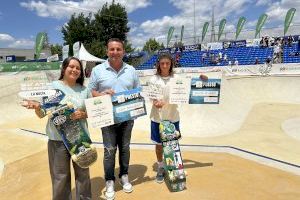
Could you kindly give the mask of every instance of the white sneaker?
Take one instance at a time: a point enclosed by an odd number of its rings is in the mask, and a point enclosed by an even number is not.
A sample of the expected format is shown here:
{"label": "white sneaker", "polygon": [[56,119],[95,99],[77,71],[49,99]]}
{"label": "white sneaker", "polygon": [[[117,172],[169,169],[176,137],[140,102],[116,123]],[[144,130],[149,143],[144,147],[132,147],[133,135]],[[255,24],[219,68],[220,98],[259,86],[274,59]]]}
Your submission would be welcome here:
{"label": "white sneaker", "polygon": [[115,196],[114,183],[114,181],[113,180],[110,180],[106,181],[106,187],[105,198],[108,200],[114,200]]}
{"label": "white sneaker", "polygon": [[127,174],[123,174],[125,175],[122,175],[120,182],[121,186],[122,184],[123,190],[124,192],[129,193],[133,191],[133,187],[131,183],[130,183],[128,179],[128,175]]}

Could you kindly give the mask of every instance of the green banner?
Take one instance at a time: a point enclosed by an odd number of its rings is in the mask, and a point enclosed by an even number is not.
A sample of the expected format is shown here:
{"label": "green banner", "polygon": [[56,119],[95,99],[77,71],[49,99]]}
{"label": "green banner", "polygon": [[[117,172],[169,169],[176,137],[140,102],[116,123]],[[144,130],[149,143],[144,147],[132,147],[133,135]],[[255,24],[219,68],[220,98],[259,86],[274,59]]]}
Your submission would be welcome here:
{"label": "green banner", "polygon": [[219,27],[218,37],[218,41],[219,41],[222,34],[223,34],[224,28],[226,24],[226,19],[222,19],[220,22]]}
{"label": "green banner", "polygon": [[60,69],[60,67],[61,63],[59,62],[14,62],[12,63],[1,63],[0,66],[0,72],[15,72],[28,71],[32,71],[49,70],[55,70]]}
{"label": "green banner", "polygon": [[181,30],[180,43],[182,44],[183,35],[184,31],[184,26],[183,24]]}
{"label": "green banner", "polygon": [[238,22],[236,31],[236,35],[235,39],[237,39],[246,21],[246,18],[244,17],[240,17]]}
{"label": "green banner", "polygon": [[203,41],[207,32],[209,24],[209,22],[205,22],[202,30],[202,41]]}
{"label": "green banner", "polygon": [[284,29],[284,35],[286,34],[291,23],[293,19],[294,15],[296,11],[296,9],[294,8],[290,8],[292,9],[289,9],[287,13],[285,18]]}
{"label": "green banner", "polygon": [[167,37],[167,48],[171,39],[175,28],[174,28],[172,25],[169,29]]}
{"label": "green banner", "polygon": [[45,41],[46,37],[46,33],[42,32],[41,32],[39,33],[38,33],[36,37],[35,50],[35,59],[39,59],[41,51],[43,47],[43,45]]}
{"label": "green banner", "polygon": [[256,26],[255,39],[260,32],[262,28],[265,23],[266,20],[268,16],[267,14],[262,14],[259,18]]}

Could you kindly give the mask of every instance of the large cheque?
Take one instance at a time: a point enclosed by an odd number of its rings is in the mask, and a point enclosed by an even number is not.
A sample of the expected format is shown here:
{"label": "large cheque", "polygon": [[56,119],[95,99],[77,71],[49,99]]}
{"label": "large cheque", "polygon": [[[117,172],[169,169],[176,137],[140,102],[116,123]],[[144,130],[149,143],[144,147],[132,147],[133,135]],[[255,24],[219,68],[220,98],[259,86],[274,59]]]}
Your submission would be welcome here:
{"label": "large cheque", "polygon": [[207,81],[203,81],[199,78],[192,78],[191,81],[191,88],[190,93],[189,104],[219,104],[220,95],[221,79],[208,79]]}
{"label": "large cheque", "polygon": [[112,96],[108,95],[101,96],[88,99],[85,100],[86,108],[88,116],[88,123],[94,128],[99,128],[115,124],[134,119],[147,114],[146,110],[145,101],[141,94],[141,88],[131,90],[127,91],[118,93]]}

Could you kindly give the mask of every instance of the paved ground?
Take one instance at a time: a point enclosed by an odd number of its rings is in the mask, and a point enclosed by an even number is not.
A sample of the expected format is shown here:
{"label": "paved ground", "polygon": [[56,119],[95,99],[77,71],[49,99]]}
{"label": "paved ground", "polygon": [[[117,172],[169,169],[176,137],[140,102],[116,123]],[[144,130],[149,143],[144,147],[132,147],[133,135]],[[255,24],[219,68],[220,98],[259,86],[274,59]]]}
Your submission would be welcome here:
{"label": "paved ground", "polygon": [[[170,193],[165,184],[158,185],[153,181],[155,174],[155,155],[149,139],[149,116],[143,117],[136,120],[132,138],[132,143],[139,143],[139,145],[133,145],[130,173],[130,178],[134,184],[134,192],[129,195],[122,192],[118,186],[117,199],[206,199],[299,199],[300,173],[300,135],[296,133],[300,128],[298,123],[300,115],[300,97],[299,93],[300,79],[296,77],[262,77],[258,78],[234,79],[222,79],[221,100],[220,105],[199,105],[181,106],[181,121],[183,138],[180,142],[183,147],[184,164],[188,172],[188,190],[178,193]],[[0,182],[0,199],[51,199],[51,190],[46,149],[47,138],[37,133],[44,133],[45,119],[37,119],[31,111],[26,110],[18,105],[17,93],[21,82],[29,74],[24,73],[20,75],[0,75],[0,101],[1,105],[0,134],[0,170],[4,167]],[[102,199],[104,186],[102,162],[102,146],[99,144],[99,160],[91,168],[93,199]],[[93,141],[101,142],[100,132],[92,128],[91,133]],[[216,74],[207,74],[212,77]]]}

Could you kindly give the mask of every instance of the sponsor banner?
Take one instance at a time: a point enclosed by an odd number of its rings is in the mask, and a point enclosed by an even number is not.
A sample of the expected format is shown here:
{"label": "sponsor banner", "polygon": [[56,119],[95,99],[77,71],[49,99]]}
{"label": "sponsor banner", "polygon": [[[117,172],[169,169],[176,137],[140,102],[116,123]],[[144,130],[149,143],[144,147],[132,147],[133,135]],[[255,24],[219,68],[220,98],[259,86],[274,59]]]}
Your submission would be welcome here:
{"label": "sponsor banner", "polygon": [[171,26],[168,31],[167,40],[167,48],[168,46],[170,41],[172,37],[173,33],[175,29],[173,26]]}
{"label": "sponsor banner", "polygon": [[246,18],[244,17],[240,17],[237,25],[236,32],[235,40],[237,40],[238,37],[246,21]]}
{"label": "sponsor banner", "polygon": [[231,41],[230,44],[230,48],[234,48],[245,47],[246,45],[246,40],[240,40],[236,41]]}
{"label": "sponsor banner", "polygon": [[202,41],[203,41],[207,32],[209,24],[209,22],[205,22],[202,29]]}
{"label": "sponsor banner", "polygon": [[260,32],[262,28],[265,23],[266,20],[268,16],[267,14],[262,14],[259,18],[256,26],[255,39]]}
{"label": "sponsor banner", "polygon": [[44,43],[46,40],[46,33],[42,32],[41,32],[39,33],[38,33],[36,37],[35,50],[35,58],[33,59],[39,59],[41,51],[43,47]]}
{"label": "sponsor banner", "polygon": [[187,45],[183,47],[183,50],[184,52],[193,51],[201,50],[201,45],[196,44],[194,45]]}
{"label": "sponsor banner", "polygon": [[281,64],[265,64],[261,65],[256,65],[242,66],[224,67],[223,69],[225,72],[225,76],[299,76],[300,74],[300,65],[298,64],[287,64],[289,65]]}
{"label": "sponsor banner", "polygon": [[182,41],[184,32],[184,25],[182,25],[180,38],[180,42],[182,45]]}
{"label": "sponsor banner", "polygon": [[224,28],[226,24],[226,19],[222,19],[220,22],[219,26],[218,37],[218,41],[219,41],[223,33]]}
{"label": "sponsor banner", "polygon": [[27,71],[31,71],[50,70],[55,70],[60,69],[60,62],[15,62],[13,63],[1,63],[0,66],[0,72],[14,72]]}
{"label": "sponsor banner", "polygon": [[259,47],[260,45],[260,40],[262,39],[247,39],[246,42],[246,46],[249,47]]}
{"label": "sponsor banner", "polygon": [[215,42],[213,43],[207,43],[207,47],[209,50],[213,50],[222,49],[223,47],[223,43],[221,42]]}
{"label": "sponsor banner", "polygon": [[293,19],[294,15],[296,11],[296,9],[294,8],[292,8],[288,10],[285,18],[284,27],[284,35],[286,34]]}
{"label": "sponsor banner", "polygon": [[58,61],[59,59],[59,58],[58,54],[53,54],[55,55],[50,56],[47,58],[47,62],[49,62]]}

